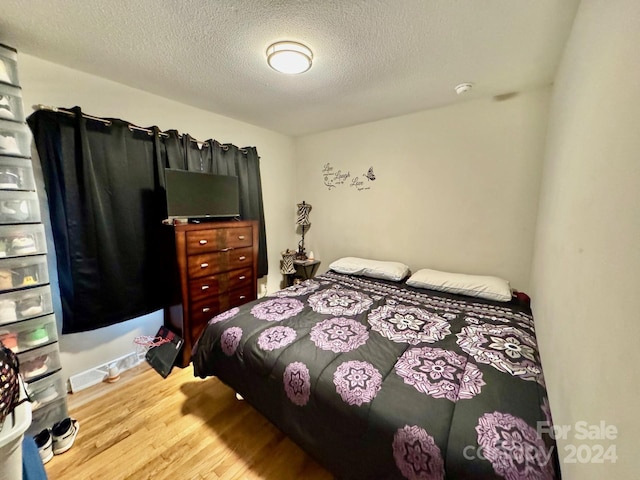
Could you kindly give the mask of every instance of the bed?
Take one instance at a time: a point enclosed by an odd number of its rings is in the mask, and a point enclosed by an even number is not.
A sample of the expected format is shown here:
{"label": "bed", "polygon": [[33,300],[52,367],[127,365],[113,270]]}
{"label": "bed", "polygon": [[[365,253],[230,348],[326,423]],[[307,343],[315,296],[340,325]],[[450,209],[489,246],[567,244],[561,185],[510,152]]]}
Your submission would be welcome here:
{"label": "bed", "polygon": [[211,318],[194,349],[192,358],[196,377],[217,376],[340,479],[461,479],[466,478],[547,479],[560,478],[555,442],[547,435],[551,419],[530,310],[513,302],[503,303],[415,288],[396,282],[329,272]]}

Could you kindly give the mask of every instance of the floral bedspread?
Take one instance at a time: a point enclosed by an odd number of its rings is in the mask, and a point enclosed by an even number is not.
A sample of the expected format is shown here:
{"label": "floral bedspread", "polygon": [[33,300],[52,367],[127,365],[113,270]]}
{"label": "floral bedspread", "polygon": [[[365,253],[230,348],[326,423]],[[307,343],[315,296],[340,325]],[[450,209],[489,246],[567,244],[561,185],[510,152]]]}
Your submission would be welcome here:
{"label": "floral bedspread", "polygon": [[551,479],[560,477],[555,443],[547,434],[551,420],[531,313],[518,305],[487,301],[417,289],[398,283],[344,275],[330,272],[212,318],[192,353],[196,376],[217,375],[339,478],[458,479],[462,478]]}

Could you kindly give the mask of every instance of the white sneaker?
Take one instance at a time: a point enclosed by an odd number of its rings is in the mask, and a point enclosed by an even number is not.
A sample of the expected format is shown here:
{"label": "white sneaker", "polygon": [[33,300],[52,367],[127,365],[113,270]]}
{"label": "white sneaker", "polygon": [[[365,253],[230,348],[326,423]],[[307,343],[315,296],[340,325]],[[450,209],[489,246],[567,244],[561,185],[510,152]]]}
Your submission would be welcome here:
{"label": "white sneaker", "polygon": [[56,399],[59,395],[55,385],[50,385],[43,390],[38,392],[31,393],[32,401],[32,410],[35,410],[48,403]]}
{"label": "white sneaker", "polygon": [[8,71],[6,65],[2,59],[0,59],[0,81],[8,83],[12,83],[11,79],[9,77]]}
{"label": "white sneaker", "polygon": [[16,221],[26,221],[29,217],[29,208],[25,200],[10,200],[6,201],[0,202],[0,215],[5,216],[7,220]]}
{"label": "white sneaker", "polygon": [[13,120],[15,117],[11,109],[11,106],[9,102],[8,96],[4,95],[0,95],[0,118],[8,119]]}
{"label": "white sneaker", "polygon": [[44,429],[34,437],[35,443],[38,448],[39,454],[42,460],[43,464],[45,464],[50,461],[53,457],[52,442],[52,438],[49,429]]}
{"label": "white sneaker", "polygon": [[66,452],[72,447],[79,430],[79,422],[76,420],[68,417],[52,426],[53,448],[53,453],[57,455]]}
{"label": "white sneaker", "polygon": [[36,247],[35,242],[32,237],[25,236],[23,237],[18,237],[13,239],[11,245],[11,252],[16,255],[26,255],[37,251]]}
{"label": "white sneaker", "polygon": [[21,300],[18,304],[17,312],[19,313],[22,318],[35,316],[40,314],[43,310],[42,301],[42,296],[35,296],[33,297],[28,297]]}
{"label": "white sneaker", "polygon": [[16,139],[11,135],[0,135],[0,154],[20,155],[21,153],[17,145]]}
{"label": "white sneaker", "polygon": [[0,323],[11,322],[17,320],[16,311],[16,302],[8,300],[4,300],[0,302]]}
{"label": "white sneaker", "polygon": [[[20,178],[18,174],[12,172],[7,169],[2,169],[4,170],[0,170],[0,189],[10,189],[14,190],[19,188]],[[2,111],[0,107],[0,115]]]}

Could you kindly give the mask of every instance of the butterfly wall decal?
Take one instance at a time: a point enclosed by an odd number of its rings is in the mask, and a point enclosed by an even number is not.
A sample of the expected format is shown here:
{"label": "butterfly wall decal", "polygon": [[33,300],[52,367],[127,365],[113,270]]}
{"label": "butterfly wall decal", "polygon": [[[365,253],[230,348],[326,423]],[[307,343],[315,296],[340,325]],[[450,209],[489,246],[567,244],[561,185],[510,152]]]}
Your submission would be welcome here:
{"label": "butterfly wall decal", "polygon": [[370,167],[367,172],[367,173],[363,175],[370,181],[374,181],[376,179],[375,175],[373,171],[373,167]]}

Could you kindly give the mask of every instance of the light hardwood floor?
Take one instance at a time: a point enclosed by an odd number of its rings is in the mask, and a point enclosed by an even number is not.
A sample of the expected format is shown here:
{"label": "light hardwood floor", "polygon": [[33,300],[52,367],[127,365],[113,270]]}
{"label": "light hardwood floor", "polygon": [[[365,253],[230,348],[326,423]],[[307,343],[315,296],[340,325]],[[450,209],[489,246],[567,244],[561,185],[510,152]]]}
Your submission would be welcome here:
{"label": "light hardwood floor", "polygon": [[259,479],[331,479],[331,475],[245,402],[236,400],[234,392],[215,378],[202,380],[194,377],[192,368],[176,369],[164,380],[147,365],[143,364],[123,374],[121,379],[113,384],[102,384],[69,396],[70,415],[79,420],[80,428],[75,444],[68,452],[55,456],[45,467],[50,480],[121,479]]}

